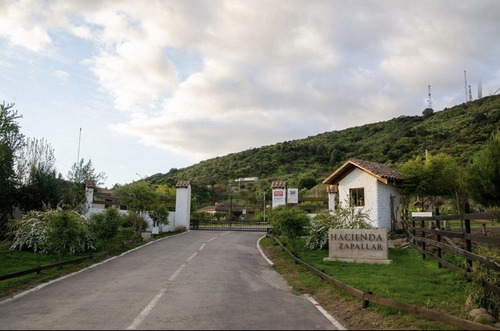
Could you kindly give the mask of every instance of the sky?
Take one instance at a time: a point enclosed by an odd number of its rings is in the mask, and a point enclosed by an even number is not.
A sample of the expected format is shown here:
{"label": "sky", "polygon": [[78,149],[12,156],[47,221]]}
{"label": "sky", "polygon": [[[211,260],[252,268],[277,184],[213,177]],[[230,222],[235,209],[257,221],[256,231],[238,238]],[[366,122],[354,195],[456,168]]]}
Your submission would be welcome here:
{"label": "sky", "polygon": [[436,112],[482,96],[499,94],[500,82],[500,0],[271,0],[206,0],[153,1],[133,0],[86,1],[78,0],[0,0],[0,102],[11,103],[22,117],[19,121],[22,133],[28,138],[45,139],[54,150],[56,171],[65,176],[78,159],[91,160],[96,172],[105,172],[104,186],[124,185],[173,168],[181,169],[213,157],[390,119],[404,115],[420,115],[429,104],[429,84],[432,107]]}

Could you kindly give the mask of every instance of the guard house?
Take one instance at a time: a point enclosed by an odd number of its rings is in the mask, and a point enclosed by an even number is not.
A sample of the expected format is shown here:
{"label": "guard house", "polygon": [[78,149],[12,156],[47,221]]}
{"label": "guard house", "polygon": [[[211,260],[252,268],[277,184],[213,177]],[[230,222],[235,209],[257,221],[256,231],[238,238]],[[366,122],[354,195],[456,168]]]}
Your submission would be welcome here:
{"label": "guard house", "polygon": [[402,174],[398,171],[380,163],[371,162],[353,158],[347,161],[323,181],[323,184],[329,185],[329,209],[334,212],[335,208],[336,194],[338,197],[338,203],[343,207],[350,207],[361,208],[368,214],[372,224],[376,228],[381,228],[389,230],[393,230],[400,222],[400,194],[397,187],[402,178]]}

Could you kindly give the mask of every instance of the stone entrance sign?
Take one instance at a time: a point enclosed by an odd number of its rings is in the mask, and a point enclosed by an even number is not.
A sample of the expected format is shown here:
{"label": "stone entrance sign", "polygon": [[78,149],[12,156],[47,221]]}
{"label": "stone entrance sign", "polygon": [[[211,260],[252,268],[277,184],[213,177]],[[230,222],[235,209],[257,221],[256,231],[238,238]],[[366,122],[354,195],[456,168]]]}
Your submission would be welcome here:
{"label": "stone entrance sign", "polygon": [[383,229],[329,229],[329,257],[323,259],[326,261],[339,261],[365,263],[382,264],[391,264],[393,261],[388,259],[388,249],[387,230]]}

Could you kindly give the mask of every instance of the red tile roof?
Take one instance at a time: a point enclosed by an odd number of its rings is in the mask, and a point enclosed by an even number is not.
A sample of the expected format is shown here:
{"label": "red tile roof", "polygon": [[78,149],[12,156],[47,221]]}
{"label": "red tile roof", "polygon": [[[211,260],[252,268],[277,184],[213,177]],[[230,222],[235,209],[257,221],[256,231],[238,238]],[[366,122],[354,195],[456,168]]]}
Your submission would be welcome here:
{"label": "red tile roof", "polygon": [[178,188],[186,188],[190,185],[190,181],[186,180],[180,180],[176,183],[175,187]]}
{"label": "red tile roof", "polygon": [[352,158],[347,161],[340,167],[336,170],[327,178],[322,182],[325,184],[338,184],[339,181],[351,172],[354,168],[358,168],[370,174],[386,184],[390,181],[396,182],[401,181],[403,175],[399,171],[391,168],[383,164]]}
{"label": "red tile roof", "polygon": [[281,188],[286,188],[286,181],[279,180],[277,181],[273,181],[272,184],[272,189]]}

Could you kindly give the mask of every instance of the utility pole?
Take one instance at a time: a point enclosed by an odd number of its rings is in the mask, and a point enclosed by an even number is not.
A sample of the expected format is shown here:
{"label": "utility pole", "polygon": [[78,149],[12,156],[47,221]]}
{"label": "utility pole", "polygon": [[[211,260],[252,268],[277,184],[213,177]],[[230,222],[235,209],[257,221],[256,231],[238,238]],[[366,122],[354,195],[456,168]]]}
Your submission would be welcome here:
{"label": "utility pole", "polygon": [[78,147],[77,162],[76,164],[78,165],[80,158],[80,150],[81,136],[82,128],[80,128],[79,133]]}

